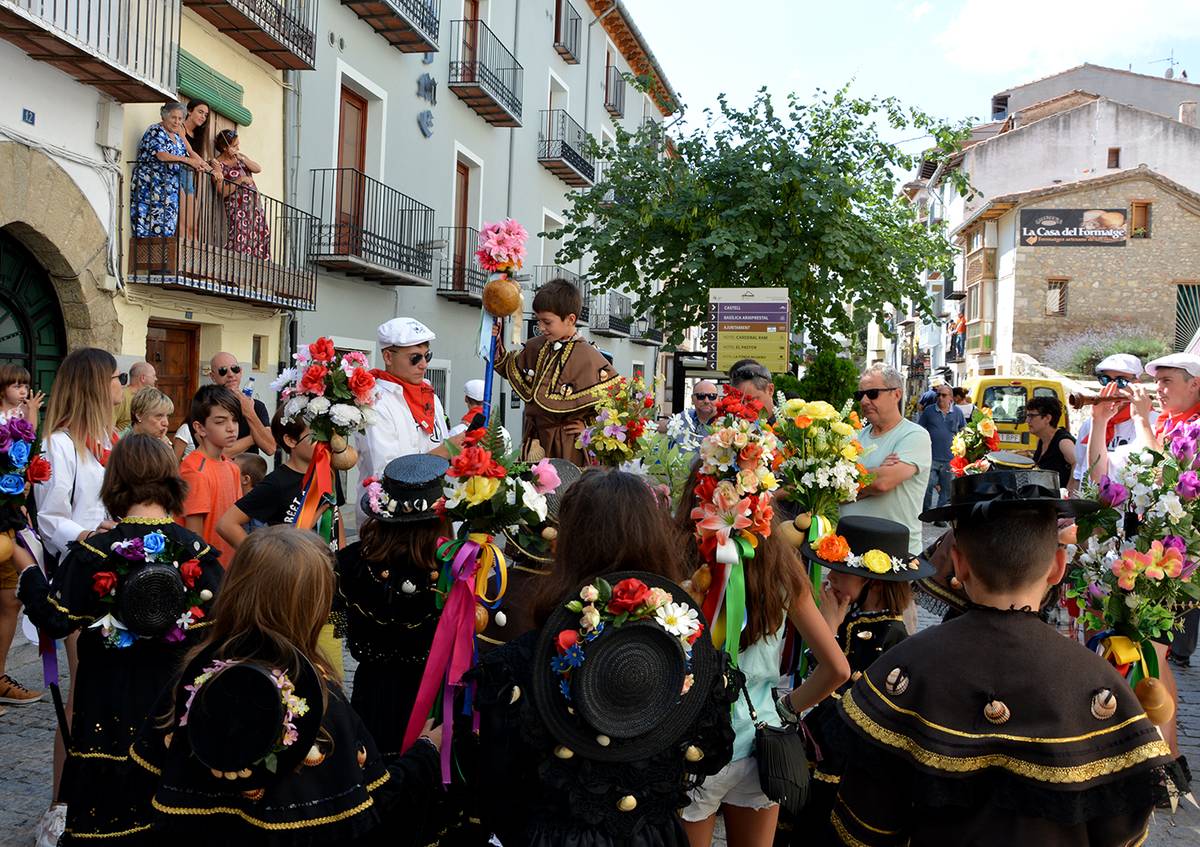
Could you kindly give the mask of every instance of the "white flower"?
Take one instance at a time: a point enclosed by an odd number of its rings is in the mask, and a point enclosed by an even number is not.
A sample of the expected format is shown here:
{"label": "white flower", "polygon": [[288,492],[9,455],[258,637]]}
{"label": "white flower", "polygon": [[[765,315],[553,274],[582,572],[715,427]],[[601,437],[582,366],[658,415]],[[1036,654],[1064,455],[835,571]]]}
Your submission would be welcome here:
{"label": "white flower", "polygon": [[1125,596],[1125,603],[1129,609],[1134,610],[1141,604],[1141,598],[1136,594],[1130,593]]}
{"label": "white flower", "polygon": [[285,368],[274,381],[271,382],[270,387],[274,392],[279,393],[287,386],[297,381],[299,376],[299,372],[297,368]]}
{"label": "white flower", "polygon": [[525,480],[519,480],[522,491],[522,502],[524,506],[535,513],[538,517],[539,522],[543,522],[546,520],[548,507],[546,497],[542,494],[538,493],[533,484]]}
{"label": "white flower", "polygon": [[580,592],[580,599],[587,603],[591,603],[597,600],[599,596],[598,590],[592,585],[590,584],[585,586]]}
{"label": "white flower", "polygon": [[448,509],[452,509],[458,506],[465,498],[464,492],[465,484],[457,480],[452,484],[444,487],[443,492],[446,499],[445,506]]}
{"label": "white flower", "polygon": [[580,621],[580,630],[585,633],[593,631],[599,625],[600,619],[600,614],[594,605],[589,604],[582,609]]}
{"label": "white flower", "polygon": [[290,421],[303,412],[309,403],[309,398],[304,395],[297,395],[289,400],[285,406],[284,411],[284,418]]}
{"label": "white flower", "polygon": [[342,403],[338,403],[331,406],[329,412],[331,422],[336,426],[350,428],[358,427],[362,421],[362,414],[355,406]]}
{"label": "white flower", "polygon": [[378,420],[378,415],[374,409],[369,407],[360,408],[364,426],[370,426],[375,424]]}
{"label": "white flower", "polygon": [[656,622],[669,633],[682,638],[690,635],[699,629],[698,612],[685,604],[669,603],[656,610],[655,614]]}
{"label": "white flower", "polygon": [[310,421],[328,412],[332,405],[328,398],[321,395],[310,400],[305,411],[305,418]]}
{"label": "white flower", "polygon": [[180,617],[177,619],[176,624],[180,629],[187,629],[193,624],[193,617],[190,610],[182,613]]}

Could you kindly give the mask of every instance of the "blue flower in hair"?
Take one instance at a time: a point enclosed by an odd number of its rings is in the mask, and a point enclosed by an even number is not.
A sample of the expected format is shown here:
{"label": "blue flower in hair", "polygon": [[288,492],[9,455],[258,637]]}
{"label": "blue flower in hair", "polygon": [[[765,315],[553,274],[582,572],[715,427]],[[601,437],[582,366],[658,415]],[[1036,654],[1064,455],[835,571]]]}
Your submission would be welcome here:
{"label": "blue flower in hair", "polygon": [[576,668],[582,665],[585,658],[585,654],[578,644],[576,644],[569,647],[565,652],[561,658],[568,667]]}

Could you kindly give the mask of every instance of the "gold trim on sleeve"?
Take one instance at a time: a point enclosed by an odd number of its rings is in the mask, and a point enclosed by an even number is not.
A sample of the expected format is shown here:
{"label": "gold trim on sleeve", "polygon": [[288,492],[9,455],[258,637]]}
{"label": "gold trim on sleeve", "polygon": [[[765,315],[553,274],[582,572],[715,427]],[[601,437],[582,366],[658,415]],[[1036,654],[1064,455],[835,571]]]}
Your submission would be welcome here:
{"label": "gold trim on sleeve", "polygon": [[97,618],[93,615],[76,615],[72,613],[65,607],[55,600],[53,596],[47,595],[47,602],[57,611],[64,615],[69,619],[73,621],[91,621]]}
{"label": "gold trim on sleeve", "polygon": [[870,624],[887,621],[903,622],[903,617],[898,615],[877,615],[868,617],[866,616],[857,618],[847,623],[845,633],[845,644],[843,648],[844,655],[849,656],[851,647],[853,643],[851,639],[853,631],[856,626]]}
{"label": "gold trim on sleeve", "polygon": [[85,832],[78,832],[70,829],[64,830],[64,835],[69,835],[71,839],[101,839],[125,837],[140,832],[150,830],[151,824],[143,824],[118,832],[93,833]]}
{"label": "gold trim on sleeve", "polygon": [[848,847],[872,847],[853,836],[846,828],[839,816],[838,812],[835,808],[831,813],[830,820],[835,831],[842,843]]}
{"label": "gold trim on sleeve", "polygon": [[138,765],[152,774],[156,776],[161,776],[162,771],[140,756],[132,746],[129,748],[129,758]]}
{"label": "gold trim on sleeve", "polygon": [[152,801],[153,808],[164,814],[190,816],[225,814],[233,815],[258,828],[271,831],[279,831],[296,830],[338,822],[362,813],[374,804],[374,799],[369,797],[358,805],[341,813],[299,821],[291,821],[272,823],[254,817],[242,810],[234,807],[220,806],[197,808],[188,808],[165,806],[155,796]]}

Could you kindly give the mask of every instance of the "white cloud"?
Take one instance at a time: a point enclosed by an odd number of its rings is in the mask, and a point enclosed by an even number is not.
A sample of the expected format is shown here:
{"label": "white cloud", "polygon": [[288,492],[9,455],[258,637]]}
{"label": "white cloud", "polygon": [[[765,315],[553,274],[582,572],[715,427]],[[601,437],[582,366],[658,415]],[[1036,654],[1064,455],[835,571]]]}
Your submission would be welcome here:
{"label": "white cloud", "polygon": [[910,13],[913,20],[918,20],[930,13],[933,9],[932,3],[928,2],[921,2],[912,9]]}
{"label": "white cloud", "polygon": [[1001,5],[988,0],[965,0],[958,12],[936,39],[950,63],[970,70],[1019,74],[1012,85],[1088,61],[1124,68],[1132,62],[1134,71],[1154,73],[1163,71],[1166,65],[1148,65],[1148,61],[1167,55],[1171,41],[1180,39],[1180,34],[1200,30],[1200,5],[1190,0],[1143,0],[1133,7],[1125,0],[1092,0],[1088,4],[1046,2],[1042,0],[1015,0]]}

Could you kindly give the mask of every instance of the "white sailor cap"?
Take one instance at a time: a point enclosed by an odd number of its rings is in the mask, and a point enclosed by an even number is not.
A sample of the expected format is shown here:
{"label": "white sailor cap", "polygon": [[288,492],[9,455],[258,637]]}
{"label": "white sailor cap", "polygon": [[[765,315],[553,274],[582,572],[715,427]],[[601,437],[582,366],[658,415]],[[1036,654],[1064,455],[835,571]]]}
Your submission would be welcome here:
{"label": "white sailor cap", "polygon": [[464,386],[465,396],[470,399],[477,401],[482,402],[484,398],[484,380],[480,379],[472,379],[467,381]]}
{"label": "white sailor cap", "polygon": [[1156,375],[1159,367],[1174,368],[1187,371],[1194,378],[1200,376],[1200,356],[1189,353],[1173,353],[1154,360],[1148,363],[1145,369],[1152,377]]}
{"label": "white sailor cap", "polygon": [[1139,378],[1143,372],[1142,363],[1138,357],[1128,353],[1117,353],[1108,356],[1100,361],[1095,368],[1096,373],[1109,370],[1125,373],[1130,373]]}
{"label": "white sailor cap", "polygon": [[409,317],[396,317],[379,326],[377,333],[378,341],[381,348],[396,347],[410,347],[435,340],[436,336],[429,328],[419,321]]}

